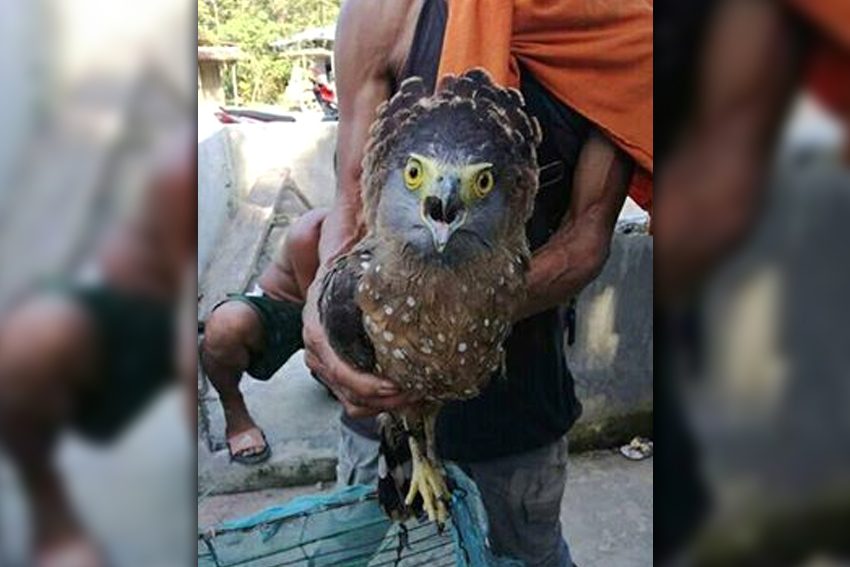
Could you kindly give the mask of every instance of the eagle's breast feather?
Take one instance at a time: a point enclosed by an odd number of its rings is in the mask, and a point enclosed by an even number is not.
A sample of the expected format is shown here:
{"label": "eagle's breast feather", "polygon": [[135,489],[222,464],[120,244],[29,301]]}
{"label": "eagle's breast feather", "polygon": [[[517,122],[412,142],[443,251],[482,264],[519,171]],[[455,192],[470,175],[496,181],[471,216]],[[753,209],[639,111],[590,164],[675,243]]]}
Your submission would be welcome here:
{"label": "eagle's breast feather", "polygon": [[522,253],[505,250],[487,256],[473,266],[451,269],[421,265],[389,258],[372,257],[362,262],[362,275],[354,298],[363,313],[363,326],[374,347],[377,362],[375,372],[397,383],[405,390],[421,394],[425,400],[441,401],[472,398],[504,364],[504,342],[510,330],[512,312],[524,295],[524,267],[527,261]]}

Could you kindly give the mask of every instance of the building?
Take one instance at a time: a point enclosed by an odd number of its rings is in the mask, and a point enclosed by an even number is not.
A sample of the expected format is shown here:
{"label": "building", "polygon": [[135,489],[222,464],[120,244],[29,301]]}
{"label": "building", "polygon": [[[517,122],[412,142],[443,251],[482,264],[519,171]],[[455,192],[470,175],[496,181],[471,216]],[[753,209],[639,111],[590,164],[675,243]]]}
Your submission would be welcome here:
{"label": "building", "polygon": [[225,105],[224,78],[226,68],[229,64],[229,77],[234,87],[232,92],[236,93],[236,62],[245,57],[239,47],[231,45],[220,45],[216,46],[204,45],[198,45],[198,104],[208,103],[220,106]]}

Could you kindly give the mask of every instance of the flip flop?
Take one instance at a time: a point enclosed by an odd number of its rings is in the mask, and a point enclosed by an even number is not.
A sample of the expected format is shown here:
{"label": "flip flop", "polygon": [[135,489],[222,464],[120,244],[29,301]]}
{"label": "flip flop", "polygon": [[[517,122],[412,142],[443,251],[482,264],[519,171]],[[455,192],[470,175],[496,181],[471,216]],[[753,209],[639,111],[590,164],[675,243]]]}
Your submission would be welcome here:
{"label": "flip flop", "polygon": [[[246,465],[252,465],[262,463],[270,458],[271,450],[266,438],[264,432],[257,427],[254,427],[239,434],[237,434],[227,439],[228,449],[231,461]],[[259,446],[261,441],[264,447],[260,452],[249,454],[242,454],[248,450]]]}
{"label": "flip flop", "polygon": [[627,459],[636,461],[645,459],[652,456],[653,452],[653,443],[652,441],[642,437],[634,437],[630,443],[620,447],[619,451]]}

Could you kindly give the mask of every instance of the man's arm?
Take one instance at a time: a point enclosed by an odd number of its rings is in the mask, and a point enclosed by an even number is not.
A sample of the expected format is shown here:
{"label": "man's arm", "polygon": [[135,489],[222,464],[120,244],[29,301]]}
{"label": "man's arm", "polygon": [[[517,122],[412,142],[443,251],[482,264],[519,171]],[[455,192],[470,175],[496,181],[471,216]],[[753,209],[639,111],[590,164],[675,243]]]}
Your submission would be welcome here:
{"label": "man's arm", "polygon": [[529,295],[526,301],[514,318],[520,320],[560,304],[575,295],[599,274],[608,256],[613,229],[626,196],[634,161],[595,129],[582,148],[573,178],[573,190],[569,209],[560,227],[547,243],[540,247],[533,255],[528,276]]}
{"label": "man's arm", "polygon": [[338,22],[335,46],[336,84],[339,103],[339,119],[337,144],[338,184],[335,202],[323,227],[319,246],[320,276],[332,261],[347,251],[362,238],[364,232],[360,180],[362,169],[361,164],[371,125],[375,119],[377,107],[390,98],[395,69],[406,55],[407,44],[400,38],[413,28],[408,20],[417,13],[418,0],[396,0],[389,2],[378,0],[347,0],[343,5]]}
{"label": "man's arm", "polygon": [[319,248],[320,272],[324,271],[335,258],[349,250],[362,236],[362,206],[360,182],[361,163],[370,125],[374,119],[376,107],[390,96],[390,82],[384,57],[379,52],[381,44],[388,39],[378,29],[373,35],[362,28],[365,24],[362,10],[372,8],[373,2],[346,2],[341,12],[335,51],[337,69],[336,82],[339,101],[339,120],[337,145],[338,181],[336,199],[321,235]]}
{"label": "man's arm", "polygon": [[392,382],[356,371],[339,359],[330,347],[318,317],[317,302],[322,278],[333,261],[352,247],[363,236],[362,207],[360,180],[362,159],[370,128],[379,105],[390,97],[392,78],[392,57],[397,53],[398,35],[403,29],[409,2],[384,2],[376,0],[349,0],[343,6],[338,22],[335,46],[336,80],[340,111],[337,142],[338,180],[336,200],[323,223],[319,244],[319,269],[309,290],[304,312],[304,336],[307,366],[322,378],[339,396],[349,415],[356,416],[396,407],[407,401]]}
{"label": "man's arm", "polygon": [[656,297],[663,303],[691,292],[714,267],[734,249],[755,222],[764,191],[761,181],[798,72],[802,47],[782,4],[765,0],[754,2],[734,2],[729,0],[719,8],[711,25],[702,60],[696,108],[688,129],[674,155],[659,166],[657,182],[661,197],[656,200],[654,219],[656,265],[655,276]]}

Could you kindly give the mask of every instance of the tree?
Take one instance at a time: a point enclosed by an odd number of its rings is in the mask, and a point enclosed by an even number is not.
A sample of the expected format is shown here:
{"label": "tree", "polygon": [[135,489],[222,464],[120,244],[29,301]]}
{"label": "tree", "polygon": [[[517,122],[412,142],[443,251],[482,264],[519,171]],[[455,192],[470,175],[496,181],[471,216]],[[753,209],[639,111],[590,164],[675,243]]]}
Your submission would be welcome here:
{"label": "tree", "polygon": [[[283,93],[291,72],[291,62],[278,56],[271,47],[272,42],[311,27],[330,25],[338,17],[340,0],[198,0],[198,31],[199,43],[215,44],[230,43],[238,45],[248,57],[237,64],[237,78],[238,98],[243,101],[273,103],[278,102]],[[229,99],[234,99],[231,84],[226,80],[226,93]]]}

